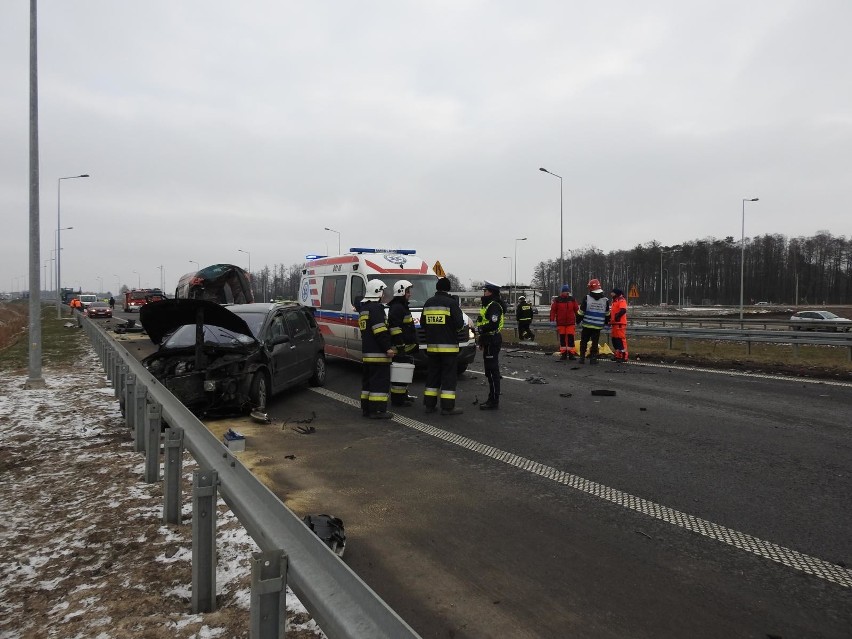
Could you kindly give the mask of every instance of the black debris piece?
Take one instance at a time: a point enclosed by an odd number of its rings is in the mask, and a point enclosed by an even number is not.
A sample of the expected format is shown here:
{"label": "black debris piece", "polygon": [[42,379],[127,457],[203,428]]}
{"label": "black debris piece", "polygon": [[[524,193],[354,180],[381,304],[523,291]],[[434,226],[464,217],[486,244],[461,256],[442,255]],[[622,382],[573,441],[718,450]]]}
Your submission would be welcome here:
{"label": "black debris piece", "polygon": [[325,514],[318,515],[308,515],[303,518],[303,522],[336,554],[340,557],[344,554],[346,538],[342,519]]}
{"label": "black debris piece", "polygon": [[292,460],[296,458],[296,456],[292,454],[291,454],[283,456],[286,459],[288,459]]}
{"label": "black debris piece", "polygon": [[602,389],[597,389],[591,391],[591,395],[596,396],[616,396],[616,390]]}
{"label": "black debris piece", "polygon": [[640,407],[639,411],[647,411],[647,408],[643,407]]}
{"label": "black debris piece", "polygon": [[532,376],[527,378],[524,380],[532,384],[548,384],[547,380],[542,377]]}
{"label": "black debris piece", "polygon": [[558,396],[567,398],[572,397],[572,393],[567,393],[567,392],[565,393],[560,393]]}
{"label": "black debris piece", "polygon": [[300,426],[290,429],[300,434],[311,434],[316,432],[316,428],[312,426]]}

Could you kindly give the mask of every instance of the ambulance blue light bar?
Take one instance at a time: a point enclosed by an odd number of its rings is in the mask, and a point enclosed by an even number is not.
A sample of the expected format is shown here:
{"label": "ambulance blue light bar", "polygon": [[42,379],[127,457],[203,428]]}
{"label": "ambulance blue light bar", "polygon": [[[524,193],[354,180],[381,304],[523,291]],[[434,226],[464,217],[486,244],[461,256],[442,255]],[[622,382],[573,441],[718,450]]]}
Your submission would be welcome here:
{"label": "ambulance blue light bar", "polygon": [[369,253],[373,254],[384,253],[393,253],[405,255],[412,255],[416,254],[416,250],[412,249],[395,249],[354,247],[349,249],[351,253]]}
{"label": "ambulance blue light bar", "polygon": [[324,255],[321,255],[309,254],[305,256],[306,261],[307,260],[314,260],[324,258],[329,256]]}

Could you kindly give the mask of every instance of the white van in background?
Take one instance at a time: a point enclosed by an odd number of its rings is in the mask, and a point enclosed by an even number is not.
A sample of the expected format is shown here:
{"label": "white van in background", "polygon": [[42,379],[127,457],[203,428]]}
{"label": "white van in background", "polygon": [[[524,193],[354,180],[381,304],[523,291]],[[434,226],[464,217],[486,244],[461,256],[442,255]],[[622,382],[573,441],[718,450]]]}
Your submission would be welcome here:
{"label": "white van in background", "polygon": [[79,297],[81,303],[84,309],[89,307],[92,303],[98,301],[97,295],[93,294],[81,294],[77,297]]}
{"label": "white van in background", "polygon": [[[363,297],[368,280],[381,279],[387,287],[383,303],[388,304],[393,295],[394,282],[404,278],[412,283],[412,292],[409,305],[418,333],[420,348],[415,357],[415,364],[425,364],[426,357],[424,332],[420,325],[420,318],[424,302],[434,295],[438,276],[431,272],[426,261],[416,256],[414,250],[352,248],[349,253],[338,256],[320,257],[310,260],[302,272],[298,301],[304,306],[312,308],[325,340],[327,355],[361,362],[361,338],[356,307]],[[466,315],[468,341],[460,342],[459,372],[464,371],[475,358],[474,322]]]}

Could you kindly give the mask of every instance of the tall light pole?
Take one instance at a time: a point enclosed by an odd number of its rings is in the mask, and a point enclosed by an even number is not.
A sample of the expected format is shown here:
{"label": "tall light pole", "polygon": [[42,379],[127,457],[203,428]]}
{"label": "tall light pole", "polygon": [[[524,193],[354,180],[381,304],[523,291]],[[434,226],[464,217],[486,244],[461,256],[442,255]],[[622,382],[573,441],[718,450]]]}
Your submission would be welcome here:
{"label": "tall light pole", "polygon": [[509,261],[509,267],[508,278],[511,283],[513,267],[513,258],[510,256],[503,256],[502,255],[503,259],[508,259]]}
{"label": "tall light pole", "polygon": [[140,289],[141,289],[141,274],[135,270],[131,271],[135,274],[137,274],[138,280],[138,284],[137,288]]}
{"label": "tall light pole", "polygon": [[103,278],[100,276],[96,276],[96,280],[97,278],[99,281],[99,289],[98,293],[103,293]]}
{"label": "tall light pole", "polygon": [[337,234],[338,236],[338,255],[341,255],[340,232],[338,231],[328,227],[324,227],[324,230],[332,232]]}
{"label": "tall light pole", "polygon": [[525,238],[516,238],[514,246],[514,259],[513,264],[514,264],[513,287],[515,295],[515,302],[517,302],[517,243],[520,241],[525,241],[529,238],[523,237]]}
{"label": "tall light pole", "polygon": [[678,274],[678,283],[679,305],[681,308],[684,306],[685,288],[683,284],[681,272],[681,267],[688,266],[688,263],[679,263]]}
{"label": "tall light pole", "polygon": [[742,323],[743,317],[743,303],[744,297],[743,293],[744,289],[744,230],[745,208],[745,202],[754,202],[759,201],[759,198],[742,198],[742,218],[741,241],[741,270],[740,293],[739,318]]}
{"label": "tall light pole", "polygon": [[563,248],[563,198],[562,177],[549,171],[545,168],[541,167],[539,170],[559,178],[560,182],[560,280],[558,287],[565,283],[564,277]]}
{"label": "tall light pole", "polygon": [[248,256],[248,273],[251,274],[251,256],[250,252],[241,249],[237,249],[238,252],[242,252]]}
{"label": "tall light pole", "polygon": [[62,180],[85,178],[90,178],[89,174],[79,174],[81,175],[63,177],[57,178],[57,238],[56,242],[57,294],[57,316],[61,320],[61,230],[66,230],[61,228],[61,186]]}
{"label": "tall light pole", "polygon": [[114,274],[115,279],[116,277],[117,283],[117,287],[116,294],[120,294],[121,283],[120,282],[120,277],[118,274]]}
{"label": "tall light pole", "polygon": [[660,305],[662,308],[663,302],[663,258],[664,254],[671,254],[677,252],[674,250],[665,251],[661,249],[660,254],[660,277],[661,275],[660,282]]}

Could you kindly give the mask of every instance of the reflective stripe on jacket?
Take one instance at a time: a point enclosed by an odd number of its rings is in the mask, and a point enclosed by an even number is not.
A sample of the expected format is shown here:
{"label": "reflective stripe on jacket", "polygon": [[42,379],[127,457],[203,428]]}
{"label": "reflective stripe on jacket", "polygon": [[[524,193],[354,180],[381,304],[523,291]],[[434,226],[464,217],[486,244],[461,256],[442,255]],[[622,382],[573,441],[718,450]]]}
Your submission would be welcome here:
{"label": "reflective stripe on jacket", "polygon": [[384,306],[378,301],[361,302],[359,317],[359,325],[362,341],[362,362],[374,364],[390,364],[392,359],[386,352],[392,348],[391,339],[386,320]]}
{"label": "reflective stripe on jacket", "polygon": [[601,330],[607,322],[610,310],[610,303],[609,299],[603,296],[596,298],[590,294],[583,301],[579,313],[582,319],[581,323],[582,327]]}
{"label": "reflective stripe on jacket", "polygon": [[426,302],[421,315],[421,326],[424,330],[428,353],[457,353],[459,349],[459,331],[465,327],[465,319],[457,301],[444,291],[439,291]]}

